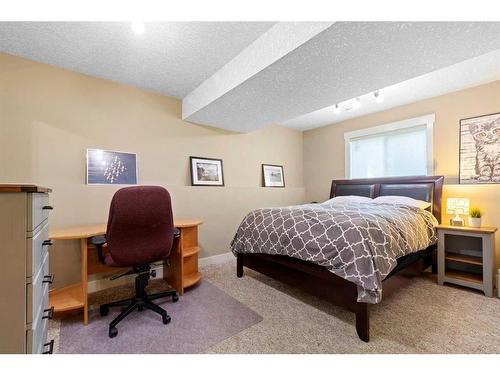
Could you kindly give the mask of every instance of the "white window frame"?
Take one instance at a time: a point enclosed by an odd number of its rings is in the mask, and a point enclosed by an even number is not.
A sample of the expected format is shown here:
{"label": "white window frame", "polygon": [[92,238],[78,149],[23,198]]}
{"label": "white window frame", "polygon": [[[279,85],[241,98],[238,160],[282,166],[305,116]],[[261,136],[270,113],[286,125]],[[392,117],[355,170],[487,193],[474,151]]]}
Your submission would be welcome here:
{"label": "white window frame", "polygon": [[345,175],[347,179],[351,179],[351,167],[350,163],[351,147],[351,142],[356,139],[383,134],[425,125],[426,127],[427,160],[427,175],[434,175],[433,138],[433,130],[435,119],[435,114],[430,114],[422,116],[372,127],[344,133],[345,145]]}

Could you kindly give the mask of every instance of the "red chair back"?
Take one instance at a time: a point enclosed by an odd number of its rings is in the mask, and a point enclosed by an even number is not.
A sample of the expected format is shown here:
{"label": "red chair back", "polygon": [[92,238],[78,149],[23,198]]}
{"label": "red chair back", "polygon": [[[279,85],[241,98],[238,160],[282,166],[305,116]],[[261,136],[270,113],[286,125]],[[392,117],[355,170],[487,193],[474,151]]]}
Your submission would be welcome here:
{"label": "red chair back", "polygon": [[174,236],[174,228],[172,208],[170,195],[166,189],[156,186],[135,186],[120,189],[113,196],[110,207],[106,236],[109,251],[114,266],[123,267],[146,264],[167,258],[170,254],[172,248]]}

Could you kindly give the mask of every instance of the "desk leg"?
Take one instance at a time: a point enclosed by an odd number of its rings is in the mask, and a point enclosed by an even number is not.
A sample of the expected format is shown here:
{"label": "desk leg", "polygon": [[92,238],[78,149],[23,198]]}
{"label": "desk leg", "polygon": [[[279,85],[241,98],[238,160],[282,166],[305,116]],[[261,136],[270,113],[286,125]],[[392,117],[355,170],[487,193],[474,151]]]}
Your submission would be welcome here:
{"label": "desk leg", "polygon": [[88,259],[87,239],[85,238],[80,240],[81,254],[81,278],[82,294],[84,306],[83,307],[83,315],[84,325],[88,325],[88,275],[87,270],[88,264],[87,257]]}

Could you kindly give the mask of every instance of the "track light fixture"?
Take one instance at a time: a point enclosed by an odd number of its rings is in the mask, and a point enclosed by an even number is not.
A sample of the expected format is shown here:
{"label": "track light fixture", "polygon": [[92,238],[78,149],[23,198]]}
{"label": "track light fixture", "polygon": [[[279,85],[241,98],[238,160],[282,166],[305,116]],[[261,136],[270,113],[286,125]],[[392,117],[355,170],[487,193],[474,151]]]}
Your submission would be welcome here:
{"label": "track light fixture", "polygon": [[374,96],[377,103],[379,103],[383,102],[384,98],[383,95],[380,94],[379,90],[378,90],[374,92]]}

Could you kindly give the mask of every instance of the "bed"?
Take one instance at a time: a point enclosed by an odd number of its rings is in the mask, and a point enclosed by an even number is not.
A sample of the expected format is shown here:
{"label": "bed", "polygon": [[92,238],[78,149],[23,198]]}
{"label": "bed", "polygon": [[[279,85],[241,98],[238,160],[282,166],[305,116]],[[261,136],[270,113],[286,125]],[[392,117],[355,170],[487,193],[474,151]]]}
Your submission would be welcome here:
{"label": "bed", "polygon": [[[436,249],[433,224],[441,221],[442,176],[413,176],[408,177],[341,180],[333,180],[331,184],[330,197],[360,196],[372,198],[384,196],[405,196],[431,203],[426,212],[403,205],[394,205],[354,203],[344,207],[315,204],[251,211],[240,225],[231,246],[237,258],[237,277],[243,277],[243,266],[307,291],[355,313],[357,335],[365,342],[369,342],[369,306],[380,301],[396,290],[409,278],[417,275],[430,266],[435,269]],[[404,235],[418,225],[422,226],[421,232],[427,230],[429,237]],[[325,238],[327,229],[332,233],[340,233],[334,241]],[[330,250],[335,247],[335,257],[327,257],[325,249]],[[358,241],[358,234],[364,231],[369,239]],[[361,253],[359,257],[348,258],[350,253]],[[278,229],[286,225],[293,229],[285,231]],[[378,234],[382,244],[373,243]],[[325,231],[315,232],[313,225]],[[250,238],[249,231],[259,238]],[[321,247],[330,240],[330,246]],[[383,235],[389,231],[395,232],[390,235]]]}

